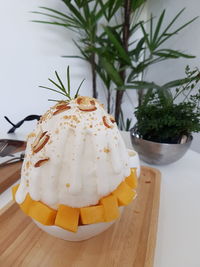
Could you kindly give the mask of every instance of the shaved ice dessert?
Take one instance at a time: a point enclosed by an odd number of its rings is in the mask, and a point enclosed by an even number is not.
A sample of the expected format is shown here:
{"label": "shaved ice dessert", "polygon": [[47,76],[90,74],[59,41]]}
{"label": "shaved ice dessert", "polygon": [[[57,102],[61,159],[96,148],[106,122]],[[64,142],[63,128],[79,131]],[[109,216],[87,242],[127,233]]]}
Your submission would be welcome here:
{"label": "shaved ice dessert", "polygon": [[139,160],[136,152],[127,150],[113,117],[106,112],[103,106],[96,99],[88,97],[79,96],[69,101],[61,101],[49,109],[41,118],[37,125],[36,129],[28,135],[26,153],[22,168],[20,184],[13,188],[13,197],[23,212],[32,218],[37,225],[45,231],[53,235],[64,239],[76,241],[86,239],[103,231],[115,222],[119,217],[123,206],[128,205],[136,196],[137,178],[139,174]]}

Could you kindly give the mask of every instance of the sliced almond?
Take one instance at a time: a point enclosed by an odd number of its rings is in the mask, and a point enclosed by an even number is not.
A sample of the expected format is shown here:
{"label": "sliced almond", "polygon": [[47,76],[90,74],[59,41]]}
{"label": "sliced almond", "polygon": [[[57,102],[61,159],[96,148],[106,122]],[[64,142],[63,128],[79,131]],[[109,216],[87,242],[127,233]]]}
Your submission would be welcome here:
{"label": "sliced almond", "polygon": [[47,132],[44,132],[40,131],[36,137],[32,145],[32,149],[33,147],[34,149],[35,145],[36,147],[39,141]]}
{"label": "sliced almond", "polygon": [[77,100],[77,102],[79,110],[83,111],[92,112],[90,111],[95,111],[97,109],[95,105],[95,100],[93,98],[87,97],[79,97]]}
{"label": "sliced almond", "polygon": [[35,167],[39,167],[46,163],[48,160],[49,162],[49,157],[42,159],[36,162],[34,166]]}
{"label": "sliced almond", "polygon": [[94,105],[94,107],[90,106],[92,107],[87,107],[87,108],[82,106],[82,108],[80,105],[79,109],[82,111],[88,112],[95,111],[97,109]]}
{"label": "sliced almond", "polygon": [[50,137],[50,136],[46,134],[46,131],[39,140],[37,144],[36,145],[32,147],[33,151],[33,153],[37,153],[38,152],[45,146],[48,141]]}
{"label": "sliced almond", "polygon": [[38,124],[39,124],[45,121],[50,118],[51,118],[52,114],[51,110],[47,110],[47,112],[43,115],[41,116],[39,122],[38,120]]}
{"label": "sliced almond", "polygon": [[68,103],[64,102],[61,102],[54,107],[57,109],[62,109],[66,107],[67,105],[68,107]]}
{"label": "sliced almond", "polygon": [[56,111],[52,114],[55,115],[56,115],[62,112],[70,109],[71,108],[67,103],[63,103],[61,104],[60,104],[56,106]]}
{"label": "sliced almond", "polygon": [[110,116],[110,121],[113,123],[115,123],[115,118],[112,116]]}
{"label": "sliced almond", "polygon": [[114,125],[115,121],[113,117],[102,116],[104,117],[102,118],[104,125],[108,128],[113,128],[114,127],[113,123]]}
{"label": "sliced almond", "polygon": [[78,105],[79,104],[80,104],[83,98],[84,97],[78,97],[76,101]]}

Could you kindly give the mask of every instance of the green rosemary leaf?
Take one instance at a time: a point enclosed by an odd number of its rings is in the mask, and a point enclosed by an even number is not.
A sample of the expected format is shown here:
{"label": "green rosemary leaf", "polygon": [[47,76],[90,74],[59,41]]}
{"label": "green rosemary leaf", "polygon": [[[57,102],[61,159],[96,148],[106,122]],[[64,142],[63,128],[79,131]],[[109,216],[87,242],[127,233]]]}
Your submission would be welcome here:
{"label": "green rosemary leaf", "polygon": [[79,97],[78,96],[79,91],[82,85],[85,80],[86,79],[83,79],[78,88],[74,97],[75,98]]}
{"label": "green rosemary leaf", "polygon": [[56,70],[55,72],[56,76],[60,84],[63,89],[63,90],[61,91],[66,92],[65,86],[63,84]]}
{"label": "green rosemary leaf", "polygon": [[48,80],[52,83],[62,91],[63,91],[63,88],[51,79],[49,78]]}
{"label": "green rosemary leaf", "polygon": [[52,99],[48,99],[48,101],[55,102],[61,102],[63,100],[58,100],[54,99],[56,100]]}
{"label": "green rosemary leaf", "polygon": [[43,86],[38,86],[41,88],[45,89],[50,90],[63,95],[65,96],[67,95],[57,90],[47,87]]}

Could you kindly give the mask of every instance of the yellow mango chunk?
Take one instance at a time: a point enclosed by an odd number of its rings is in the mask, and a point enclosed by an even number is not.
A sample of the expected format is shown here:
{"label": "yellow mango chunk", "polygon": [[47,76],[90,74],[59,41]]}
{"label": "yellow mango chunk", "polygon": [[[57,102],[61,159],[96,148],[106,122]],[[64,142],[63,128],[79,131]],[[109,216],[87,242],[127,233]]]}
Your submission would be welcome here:
{"label": "yellow mango chunk", "polygon": [[12,197],[15,202],[15,195],[18,189],[19,185],[18,183],[17,185],[13,186],[12,189]]}
{"label": "yellow mango chunk", "polygon": [[31,199],[30,194],[29,196],[29,192],[26,196],[26,197],[23,203],[18,205],[20,206],[20,207],[23,212],[28,215],[29,214],[29,210],[32,205],[33,205],[35,201]]}
{"label": "yellow mango chunk", "polygon": [[113,195],[117,197],[119,205],[121,206],[126,205],[128,205],[132,200],[136,194],[136,192],[132,190],[130,186],[125,183],[127,182],[122,182],[112,193]]}
{"label": "yellow mango chunk", "polygon": [[28,215],[34,219],[42,224],[47,225],[52,225],[54,224],[57,211],[53,209],[38,201],[34,201],[34,203],[30,206],[29,213]]}
{"label": "yellow mango chunk", "polygon": [[80,210],[81,220],[83,224],[90,224],[102,222],[104,221],[104,210],[103,205],[97,205],[95,206],[86,207],[80,208]]}
{"label": "yellow mango chunk", "polygon": [[110,195],[106,197],[105,197],[100,200],[100,202],[103,206],[104,210],[104,220],[105,222],[109,222],[114,220],[118,218],[120,214],[118,207],[118,203],[117,199],[114,195]]}
{"label": "yellow mango chunk", "polygon": [[57,210],[57,215],[55,221],[55,225],[56,225],[64,229],[74,232],[76,232],[78,228],[79,216],[80,211],[79,210],[78,208],[74,208],[67,206],[63,205],[59,205],[58,212]]}
{"label": "yellow mango chunk", "polygon": [[138,183],[136,172],[136,170],[137,169],[131,168],[131,173],[125,180],[125,181],[131,188],[135,189],[137,187]]}

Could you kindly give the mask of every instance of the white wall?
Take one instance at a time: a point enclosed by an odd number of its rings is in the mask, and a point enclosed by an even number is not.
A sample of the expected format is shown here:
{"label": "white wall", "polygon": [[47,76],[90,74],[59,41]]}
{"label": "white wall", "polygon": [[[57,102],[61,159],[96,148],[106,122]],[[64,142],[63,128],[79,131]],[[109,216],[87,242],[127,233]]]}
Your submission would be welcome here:
{"label": "white wall", "polygon": [[[91,78],[88,64],[78,59],[66,59],[59,56],[70,54],[79,54],[71,40],[74,35],[69,31],[63,28],[47,25],[33,23],[29,20],[42,18],[29,12],[38,10],[38,6],[45,6],[62,9],[66,7],[60,1],[52,0],[22,0],[18,1],[8,0],[3,2],[1,6],[0,27],[0,95],[1,99],[0,116],[0,136],[3,136],[10,127],[3,117],[5,115],[9,117],[13,122],[17,122],[27,115],[34,114],[42,114],[52,103],[47,101],[48,98],[56,98],[57,95],[38,87],[38,85],[50,85],[47,78],[54,78],[54,70],[57,70],[64,79],[67,65],[71,66],[72,83],[75,91],[82,78],[86,78],[81,90],[81,94],[86,95],[91,95]],[[176,0],[176,2],[169,0],[149,0],[148,10],[156,15],[160,13],[163,8],[167,8],[167,19],[169,19],[178,11],[183,7],[188,6],[180,23],[199,14],[200,4],[198,0]],[[178,35],[169,45],[174,48],[177,47],[189,51],[198,56],[195,60],[191,61],[192,66],[199,66],[200,46],[200,37],[198,30],[200,23],[200,19],[184,30],[182,34]],[[182,77],[184,68],[187,61],[183,59],[174,63],[166,62],[162,65],[156,65],[149,73],[149,79],[157,81],[161,83],[174,78]],[[126,108],[125,115],[132,118],[134,109],[131,104],[136,104],[136,98],[134,92],[129,92],[130,98],[125,97],[123,105]],[[35,123],[27,122],[24,126],[17,131],[18,133],[30,131]],[[200,152],[199,138],[196,138],[192,148]],[[104,98],[105,94],[102,89],[100,96],[101,100]],[[99,88],[103,88],[100,82]]]}
{"label": "white wall", "polygon": [[[41,114],[53,103],[46,100],[49,98],[56,98],[59,96],[44,89],[38,88],[38,85],[44,85],[49,86],[48,78],[54,78],[54,71],[57,70],[64,79],[66,76],[66,68],[69,63],[71,68],[72,78],[72,85],[74,85],[74,92],[83,78],[86,78],[81,91],[83,95],[91,95],[90,72],[88,71],[89,65],[85,62],[77,59],[73,60],[61,58],[60,55],[73,54],[77,54],[77,50],[72,43],[71,38],[71,33],[62,28],[41,24],[32,23],[30,20],[35,19],[41,19],[41,16],[31,14],[30,11],[35,11],[39,6],[43,6],[63,8],[61,1],[49,0],[50,1],[38,0],[22,0],[18,1],[8,0],[1,3],[0,30],[1,35],[0,40],[0,103],[0,136],[2,136],[10,127],[3,117],[6,114],[13,122],[17,122],[27,115],[34,114]],[[25,130],[30,131],[34,123],[29,122],[17,131],[20,132]]]}
{"label": "white wall", "polygon": [[[198,19],[181,32],[167,43],[167,48],[176,49],[187,52],[191,54],[196,55],[196,58],[188,60],[189,59],[170,60],[156,65],[149,70],[147,77],[149,80],[153,80],[161,84],[171,80],[180,78],[184,77],[184,67],[188,64],[192,67],[197,66],[200,70],[200,36],[199,32],[200,26],[200,17]],[[159,16],[163,9],[166,9],[166,23],[170,21],[182,8],[186,7],[186,9],[177,22],[179,23],[175,25],[180,26],[188,21],[193,18],[200,15],[200,1],[198,0],[159,0],[148,0],[148,6],[147,11],[149,16],[151,12],[157,17]],[[200,133],[194,135],[194,140],[191,148],[199,152],[200,152]]]}
{"label": "white wall", "polygon": [[[77,59],[68,59],[60,57],[63,55],[76,55],[80,53],[71,40],[75,37],[73,33],[63,28],[44,24],[31,23],[30,20],[37,19],[43,19],[42,15],[31,14],[30,11],[38,11],[38,6],[46,6],[66,11],[66,7],[61,1],[53,0],[46,1],[42,0],[31,0],[27,1],[23,0],[18,1],[8,0],[3,2],[3,9],[0,18],[0,30],[1,34],[0,51],[0,72],[1,97],[0,118],[0,137],[11,127],[3,118],[4,114],[9,117],[14,123],[17,122],[27,115],[32,114],[42,114],[52,103],[47,101],[48,98],[57,98],[57,95],[38,87],[38,85],[44,85],[49,86],[50,84],[46,79],[54,77],[54,70],[58,71],[62,77],[66,77],[66,67],[70,64],[71,72],[71,79],[75,90],[84,77],[86,80],[83,85],[81,91],[82,95],[92,95],[91,84],[90,66],[87,62]],[[129,98],[125,95],[123,105],[125,109],[125,116],[132,117],[134,110],[133,106],[137,99],[135,92],[128,91]],[[17,131],[18,133],[30,131],[35,123],[28,122]],[[101,101],[105,103],[105,89],[99,80],[98,85],[100,92],[99,96]]]}

